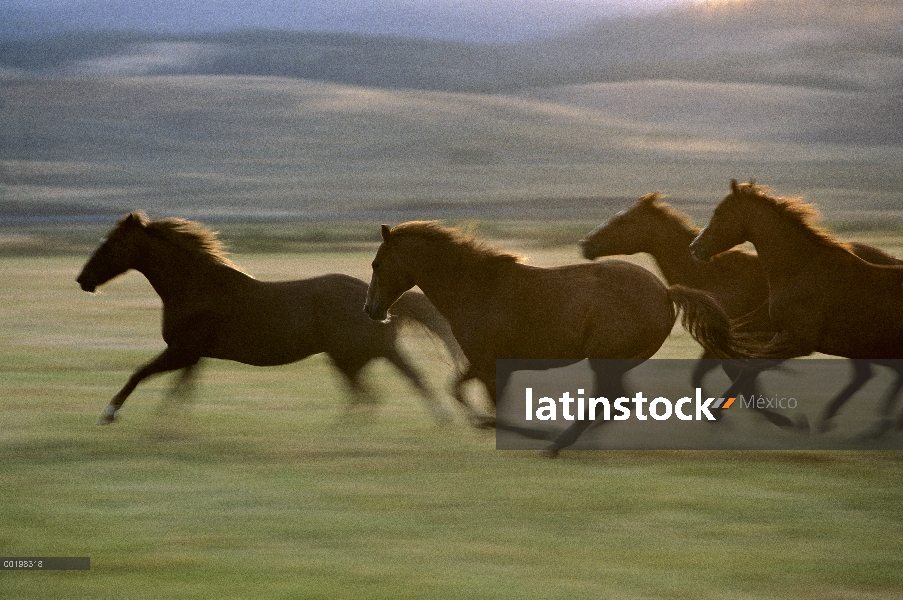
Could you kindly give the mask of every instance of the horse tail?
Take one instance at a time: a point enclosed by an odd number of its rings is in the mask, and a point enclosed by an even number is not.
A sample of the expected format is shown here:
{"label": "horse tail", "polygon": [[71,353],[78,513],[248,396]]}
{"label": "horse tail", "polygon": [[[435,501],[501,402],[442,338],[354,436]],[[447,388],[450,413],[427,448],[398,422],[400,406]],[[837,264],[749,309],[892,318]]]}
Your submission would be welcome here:
{"label": "horse tail", "polygon": [[451,355],[458,370],[463,371],[468,363],[461,348],[453,334],[449,323],[424,294],[413,291],[408,291],[400,296],[393,306],[391,312],[402,318],[408,318],[421,324],[429,331],[442,340]]}
{"label": "horse tail", "polygon": [[682,315],[681,324],[707,353],[718,359],[751,357],[754,353],[752,340],[739,335],[721,306],[713,296],[707,292],[679,285],[673,285],[668,288],[668,295],[673,305]]}

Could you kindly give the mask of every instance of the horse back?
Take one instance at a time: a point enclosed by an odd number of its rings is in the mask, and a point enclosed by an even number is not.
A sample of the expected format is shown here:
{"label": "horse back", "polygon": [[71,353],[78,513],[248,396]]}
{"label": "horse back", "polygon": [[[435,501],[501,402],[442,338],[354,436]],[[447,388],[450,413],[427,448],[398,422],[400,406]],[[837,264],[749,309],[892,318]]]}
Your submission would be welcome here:
{"label": "horse back", "polygon": [[394,343],[395,329],[393,325],[373,322],[363,311],[368,283],[346,275],[331,274],[302,280],[274,282],[256,281],[253,287],[222,301],[218,307],[210,311],[216,323],[216,344],[210,356],[261,366],[287,364],[324,351],[340,362],[348,362],[358,353],[371,354],[380,350],[384,345]]}

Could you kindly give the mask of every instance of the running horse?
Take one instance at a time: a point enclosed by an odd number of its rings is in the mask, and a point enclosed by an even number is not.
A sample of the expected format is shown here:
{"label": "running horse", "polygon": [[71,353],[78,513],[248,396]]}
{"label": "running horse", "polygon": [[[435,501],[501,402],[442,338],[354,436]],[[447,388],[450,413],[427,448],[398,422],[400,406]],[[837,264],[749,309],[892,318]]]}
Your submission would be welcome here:
{"label": "running horse", "polygon": [[[127,398],[143,379],[159,373],[182,370],[172,391],[183,390],[191,383],[201,358],[226,359],[257,366],[285,365],[322,352],[328,355],[358,398],[366,393],[358,375],[364,366],[377,357],[387,358],[428,400],[438,419],[443,416],[422,377],[396,347],[397,325],[375,323],[361,314],[360,303],[366,298],[367,282],[338,273],[297,281],[263,282],[245,273],[227,258],[217,234],[192,221],[172,218],[152,220],[141,212],[132,212],[121,219],[89,259],[76,279],[83,290],[88,292],[133,268],[146,277],[163,302],[162,334],[167,347],[161,354],[135,371],[102,413],[100,424],[111,424]],[[459,351],[447,323],[422,294],[406,293],[397,309],[400,315],[420,322],[443,339],[453,354]]]}
{"label": "running horse", "polygon": [[[584,257],[591,260],[607,256],[647,253],[653,257],[667,284],[677,284],[706,291],[716,298],[728,317],[734,319],[752,313],[768,300],[768,282],[756,256],[742,249],[733,249],[720,254],[708,262],[697,261],[690,253],[689,245],[700,231],[688,216],[662,201],[663,195],[656,192],[641,196],[631,207],[616,214],[588,234],[579,243]],[[718,364],[710,353],[704,351],[692,374],[692,387],[701,387],[703,377]],[[763,328],[770,327],[766,313],[757,325]]]}
{"label": "running horse", "polygon": [[[578,361],[584,359],[627,359],[622,361],[589,361],[596,378],[596,389],[623,390],[621,379],[626,371],[654,355],[673,328],[678,310],[683,310],[683,324],[704,347],[721,356],[732,351],[729,321],[717,303],[705,292],[677,286],[667,287],[653,273],[632,263],[616,260],[548,268],[525,265],[520,257],[497,249],[434,222],[414,221],[393,227],[382,225],[382,242],[372,263],[372,276],[364,309],[373,320],[382,321],[401,294],[416,284],[447,320],[470,365],[472,375],[484,384],[494,405],[497,389],[504,390],[509,373],[496,374],[496,359],[545,359]],[[591,423],[579,420],[550,442],[549,450],[553,453],[572,444]]]}
{"label": "running horse", "polygon": [[[768,315],[769,283],[758,256],[739,248],[733,248],[717,254],[707,261],[696,260],[690,250],[690,244],[701,231],[686,214],[680,212],[662,200],[663,195],[656,192],[641,197],[629,208],[618,213],[588,234],[579,244],[586,259],[593,259],[605,256],[647,253],[651,255],[669,284],[678,284],[707,291],[717,299],[730,319],[743,319],[744,329],[776,333],[776,327]],[[828,404],[819,425],[824,429],[840,407],[873,376],[869,361],[852,361],[854,371],[852,381]],[[873,264],[903,264],[900,260],[872,246],[851,241],[848,246],[859,257]],[[709,353],[704,351],[692,374],[692,387],[701,387],[703,376],[718,364]],[[763,410],[763,415],[777,425],[784,427],[799,426],[782,415]],[[898,368],[897,390],[903,383],[903,372]]]}
{"label": "running horse", "polygon": [[[691,253],[700,260],[710,260],[720,253],[746,241],[753,243],[767,276],[769,289],[768,312],[777,332],[754,352],[757,357],[780,359],[805,356],[815,352],[845,357],[868,363],[885,364],[897,370],[899,376],[883,403],[882,419],[874,433],[878,434],[892,426],[891,415],[896,397],[903,383],[901,373],[903,354],[903,266],[874,264],[857,255],[854,246],[839,241],[813,223],[819,214],[814,207],[795,198],[780,198],[753,182],[741,184],[732,179],[730,193],[718,204],[708,224],[690,244]],[[826,410],[821,428],[825,430],[827,422],[851,394],[845,390]],[[874,260],[872,253],[865,253],[864,257]]]}

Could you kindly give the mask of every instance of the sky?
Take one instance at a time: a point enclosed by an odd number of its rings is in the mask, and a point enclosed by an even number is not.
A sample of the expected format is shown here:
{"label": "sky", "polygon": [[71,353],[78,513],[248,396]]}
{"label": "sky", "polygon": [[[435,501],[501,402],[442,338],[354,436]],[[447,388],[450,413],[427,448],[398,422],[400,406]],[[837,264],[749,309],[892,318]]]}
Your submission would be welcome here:
{"label": "sky", "polygon": [[473,41],[502,42],[533,38],[567,32],[612,14],[653,10],[693,0],[258,0],[254,2],[239,0],[176,1],[172,0],[0,0],[0,33],[21,36],[24,32],[41,34],[76,29],[120,29],[167,33],[191,33],[253,28],[388,34]]}

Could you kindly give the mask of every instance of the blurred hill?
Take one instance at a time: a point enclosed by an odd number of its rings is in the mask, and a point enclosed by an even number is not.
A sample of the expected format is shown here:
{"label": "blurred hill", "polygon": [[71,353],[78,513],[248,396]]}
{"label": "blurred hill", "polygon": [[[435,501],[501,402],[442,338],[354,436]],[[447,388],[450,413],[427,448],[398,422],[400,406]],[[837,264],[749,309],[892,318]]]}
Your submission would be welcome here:
{"label": "blurred hill", "polygon": [[606,18],[575,33],[510,44],[489,44],[350,34],[257,31],[193,34],[161,34],[85,31],[40,38],[7,37],[0,44],[0,213],[46,215],[65,204],[65,215],[137,208],[180,214],[441,216],[447,214],[589,214],[597,198],[630,198],[658,189],[702,215],[725,192],[729,178],[755,178],[784,194],[805,194],[834,219],[885,219],[899,211],[903,168],[903,5],[891,1],[760,0],[743,3],[683,5],[663,11]]}

